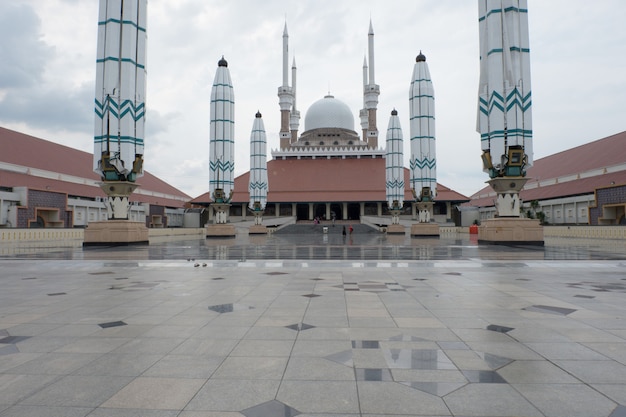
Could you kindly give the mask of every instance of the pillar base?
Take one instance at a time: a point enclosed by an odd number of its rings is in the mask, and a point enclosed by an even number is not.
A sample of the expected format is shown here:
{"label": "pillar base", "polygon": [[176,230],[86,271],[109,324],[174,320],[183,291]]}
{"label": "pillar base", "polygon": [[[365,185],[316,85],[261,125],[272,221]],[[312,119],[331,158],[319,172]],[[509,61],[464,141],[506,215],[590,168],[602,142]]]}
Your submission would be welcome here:
{"label": "pillar base", "polygon": [[386,227],[386,230],[387,234],[403,234],[403,236],[406,232],[406,227],[400,224],[391,224]]}
{"label": "pillar base", "polygon": [[435,223],[419,223],[411,225],[411,237],[440,237],[439,225]]}
{"label": "pillar base", "polygon": [[236,237],[236,232],[235,227],[231,224],[208,224],[206,227],[206,237],[208,238],[217,237],[221,238],[226,237]]}
{"label": "pillar base", "polygon": [[84,231],[84,237],[83,246],[110,246],[114,245],[119,246],[149,244],[149,234],[148,229],[144,223],[125,220],[107,220],[109,221],[90,222]]}
{"label": "pillar base", "polygon": [[267,227],[263,225],[251,225],[249,229],[249,233],[250,235],[255,234],[267,234]]}
{"label": "pillar base", "polygon": [[478,244],[521,245],[544,246],[543,227],[540,225],[539,220],[522,218],[507,218],[502,217],[498,218],[488,219],[482,221],[482,225],[478,228]]}

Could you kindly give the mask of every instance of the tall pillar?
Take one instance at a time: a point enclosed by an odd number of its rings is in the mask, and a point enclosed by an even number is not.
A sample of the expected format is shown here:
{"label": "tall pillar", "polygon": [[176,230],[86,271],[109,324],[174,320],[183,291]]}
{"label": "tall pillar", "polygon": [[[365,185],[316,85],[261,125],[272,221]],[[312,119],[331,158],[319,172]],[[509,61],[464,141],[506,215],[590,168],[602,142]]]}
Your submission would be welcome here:
{"label": "tall pillar", "polygon": [[506,244],[517,243],[543,246],[543,230],[538,220],[521,218],[519,193],[526,182],[526,168],[533,166],[532,137],[532,111],[527,0],[502,0],[498,2],[479,0],[479,34],[480,68],[477,130],[480,134],[484,172],[488,173],[490,178],[488,182],[496,193],[496,218],[483,221],[478,234],[478,243]]}
{"label": "tall pillar", "polygon": [[132,222],[129,217],[130,204],[129,197],[138,186],[134,181],[143,175],[143,165],[145,122],[146,58],[146,26],[147,0],[100,0],[99,5],[96,76],[93,170],[102,178],[101,188],[106,195],[107,216],[108,221],[90,222],[85,232],[84,245],[99,245],[148,243],[148,231],[144,222]]}
{"label": "tall pillar", "polygon": [[211,91],[210,113],[209,172],[209,188],[212,200],[210,208],[214,213],[214,223],[207,226],[207,237],[234,237],[236,233],[233,225],[229,223],[230,202],[232,198],[234,182],[234,93],[227,61],[223,57],[218,61],[218,65]]}

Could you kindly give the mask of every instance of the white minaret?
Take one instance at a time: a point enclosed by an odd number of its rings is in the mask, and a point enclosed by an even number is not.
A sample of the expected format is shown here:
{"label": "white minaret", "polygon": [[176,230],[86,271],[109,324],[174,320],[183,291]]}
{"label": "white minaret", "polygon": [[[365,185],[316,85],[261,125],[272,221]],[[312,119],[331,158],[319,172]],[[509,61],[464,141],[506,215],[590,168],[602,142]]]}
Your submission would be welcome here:
{"label": "white minaret", "polygon": [[285,149],[290,147],[291,140],[290,123],[290,113],[293,103],[293,96],[291,88],[289,85],[288,77],[289,73],[288,68],[288,34],[286,22],[285,22],[283,34],[282,73],[282,84],[278,89],[279,104],[281,111],[280,144],[280,149]]}
{"label": "white minaret", "polygon": [[295,56],[292,65],[292,96],[293,100],[292,105],[292,109],[290,113],[290,121],[291,139],[291,143],[297,142],[298,138],[298,132],[300,120],[300,113],[297,109],[296,102],[296,73],[297,69],[296,67]]}
{"label": "white minaret", "polygon": [[132,181],[143,174],[142,164],[143,160],[144,140],[146,76],[146,26],[147,0],[100,0],[99,13],[96,75],[94,150],[94,170],[102,176],[103,180],[113,180]]}
{"label": "white minaret", "polygon": [[146,78],[146,28],[147,0],[100,0],[99,7],[98,35],[96,69],[94,148],[94,171],[99,174],[106,184],[102,187],[108,196],[108,219],[128,219],[129,211],[128,197],[137,185],[115,186],[110,182],[134,183],[137,178],[143,175],[143,168]]}
{"label": "white minaret", "polygon": [[436,157],[435,124],[435,112],[434,91],[426,58],[420,51],[415,63],[409,92],[411,157],[410,161],[411,187],[416,196],[418,201],[432,201],[436,196]]}
{"label": "white minaret", "polygon": [[219,61],[211,91],[210,116],[210,147],[209,151],[210,161],[210,177],[209,188],[213,201],[217,203],[229,203],[234,184],[234,93],[227,62],[223,57]]}
{"label": "white minaret", "polygon": [[[498,195],[496,208],[499,217],[520,217],[519,193],[525,182],[526,168],[532,166],[532,138],[531,93],[527,0],[479,0],[480,69],[479,98],[477,129],[481,136],[481,147],[483,151],[483,170],[488,173],[491,179],[490,183]],[[520,180],[510,181],[511,176]],[[499,178],[507,178],[500,182]]]}
{"label": "white minaret", "polygon": [[361,130],[362,128],[362,138],[363,142],[367,143],[368,118],[368,111],[366,107],[366,93],[367,89],[366,89],[368,82],[368,70],[367,59],[364,55],[363,68],[363,108],[359,111]]}
{"label": "white minaret", "polygon": [[399,224],[399,215],[402,209],[404,202],[404,195],[405,189],[403,159],[403,135],[397,111],[394,109],[391,113],[387,130],[386,141],[386,154],[385,158],[386,176],[386,197],[388,206],[392,213],[392,224]]}
{"label": "white minaret", "polygon": [[254,121],[250,138],[250,165],[249,188],[249,208],[255,215],[255,225],[261,225],[262,221],[262,214],[265,208],[267,202],[268,186],[266,147],[267,142],[265,129],[261,113],[257,112]]}
{"label": "white minaret", "polygon": [[367,84],[364,89],[365,103],[365,107],[368,112],[367,142],[371,148],[378,148],[378,134],[376,112],[377,111],[378,97],[380,94],[380,87],[375,82],[374,40],[374,33],[371,19],[370,21],[368,36],[369,73],[369,79]]}

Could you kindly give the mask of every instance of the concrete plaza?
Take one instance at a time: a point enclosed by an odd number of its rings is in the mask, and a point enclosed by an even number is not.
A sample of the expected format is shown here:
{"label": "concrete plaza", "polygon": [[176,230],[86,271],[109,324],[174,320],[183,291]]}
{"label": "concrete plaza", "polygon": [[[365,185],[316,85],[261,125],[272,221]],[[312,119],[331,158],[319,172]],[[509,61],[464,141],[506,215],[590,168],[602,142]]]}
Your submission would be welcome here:
{"label": "concrete plaza", "polygon": [[17,244],[0,258],[0,416],[91,417],[135,416],[140,417],[409,416],[626,417],[626,250],[624,242],[547,240],[544,248],[479,246],[467,236],[425,240],[360,232],[345,238],[335,232],[212,240],[163,241],[132,248],[33,247]]}

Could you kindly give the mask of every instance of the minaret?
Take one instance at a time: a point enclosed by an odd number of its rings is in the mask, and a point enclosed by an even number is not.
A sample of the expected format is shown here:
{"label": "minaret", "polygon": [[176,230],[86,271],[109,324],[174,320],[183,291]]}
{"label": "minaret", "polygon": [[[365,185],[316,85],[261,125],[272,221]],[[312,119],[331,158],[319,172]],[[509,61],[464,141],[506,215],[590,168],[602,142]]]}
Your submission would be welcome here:
{"label": "minaret", "polygon": [[[403,137],[400,122],[397,111],[394,109],[391,113],[387,130],[386,141],[386,154],[385,158],[386,176],[386,198],[388,207],[392,214],[392,225],[399,225],[399,216],[402,211],[404,200],[405,185],[404,178],[403,155]],[[404,227],[401,232],[404,233]]]}
{"label": "minaret", "polygon": [[290,147],[291,138],[290,125],[290,112],[293,101],[292,91],[289,85],[288,78],[288,35],[286,21],[285,23],[283,34],[283,41],[282,84],[278,89],[279,104],[281,111],[280,144],[280,149],[285,149]]}
{"label": "minaret", "polygon": [[362,138],[363,142],[367,143],[368,118],[368,111],[366,107],[366,89],[368,82],[368,72],[367,59],[364,55],[363,68],[363,107],[359,112],[361,128],[362,128]]}
{"label": "minaret", "polygon": [[211,91],[210,116],[210,143],[209,155],[210,159],[209,188],[212,199],[215,205],[216,218],[214,223],[221,224],[227,223],[228,208],[223,206],[227,206],[232,196],[234,182],[234,97],[233,88],[227,61],[222,57],[219,61]]}
{"label": "minaret", "polygon": [[[130,222],[130,210],[129,197],[137,187],[135,180],[143,175],[144,136],[146,84],[146,28],[147,0],[100,0],[99,9],[96,74],[93,170],[100,175],[102,180],[101,187],[107,196],[106,203],[108,222],[89,222],[89,232],[85,232],[84,244],[117,243],[142,243],[148,240],[145,222]],[[114,226],[112,221],[120,221]]]}
{"label": "minaret", "polygon": [[254,121],[250,138],[250,164],[249,187],[249,208],[255,216],[255,227],[250,229],[248,233],[266,233],[266,229],[262,225],[262,216],[267,202],[268,186],[266,146],[266,133],[261,113],[257,112]]}
{"label": "minaret", "polygon": [[532,142],[531,91],[527,0],[479,0],[479,39],[480,61],[479,98],[477,129],[481,136],[483,170],[489,174],[489,183],[498,196],[495,202],[497,218],[482,222],[478,238],[480,243],[502,242],[508,236],[507,242],[515,241],[543,245],[543,230],[536,220],[521,219],[521,203],[519,193],[526,183],[526,169],[532,165]]}
{"label": "minaret", "polygon": [[380,87],[375,82],[374,40],[374,33],[371,19],[370,21],[368,36],[369,73],[369,79],[364,91],[365,99],[365,106],[368,112],[367,143],[372,148],[378,148],[378,134],[376,113],[378,101],[378,97],[380,94]]}
{"label": "minaret", "polygon": [[291,143],[297,142],[298,138],[298,133],[300,118],[300,113],[297,109],[296,104],[296,64],[294,56],[292,67],[292,96],[293,100],[291,113],[290,116]]}
{"label": "minaret", "polygon": [[418,201],[432,201],[436,196],[436,169],[435,114],[434,92],[426,57],[420,52],[415,61],[409,94],[411,149],[410,169],[411,175],[411,188],[416,195]]}

